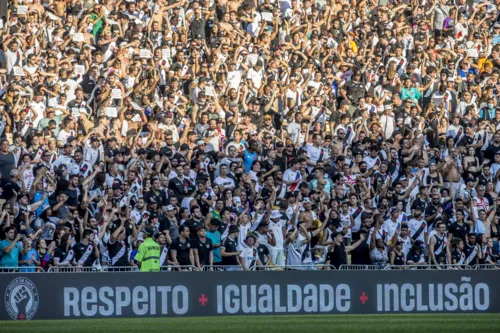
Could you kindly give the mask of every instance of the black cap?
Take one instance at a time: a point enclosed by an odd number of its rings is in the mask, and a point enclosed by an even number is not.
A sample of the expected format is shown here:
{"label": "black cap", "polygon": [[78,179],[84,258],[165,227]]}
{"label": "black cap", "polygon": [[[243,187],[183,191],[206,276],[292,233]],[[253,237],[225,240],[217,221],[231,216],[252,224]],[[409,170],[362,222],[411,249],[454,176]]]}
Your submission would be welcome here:
{"label": "black cap", "polygon": [[417,248],[421,250],[425,249],[424,248],[424,242],[420,240],[418,240],[413,243],[413,248]]}
{"label": "black cap", "polygon": [[153,228],[148,226],[148,228],[147,226],[144,230],[144,232],[148,237],[152,237],[154,234],[154,230]]}

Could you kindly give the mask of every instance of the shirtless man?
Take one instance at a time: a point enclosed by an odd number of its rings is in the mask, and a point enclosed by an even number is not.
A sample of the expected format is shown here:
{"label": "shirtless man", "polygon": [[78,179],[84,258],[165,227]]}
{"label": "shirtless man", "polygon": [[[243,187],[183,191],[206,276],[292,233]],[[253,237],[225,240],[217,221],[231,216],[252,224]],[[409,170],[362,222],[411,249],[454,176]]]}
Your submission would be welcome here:
{"label": "shirtless man", "polygon": [[455,198],[456,193],[460,185],[460,181],[462,172],[462,165],[458,163],[457,158],[457,149],[453,147],[450,151],[450,156],[446,157],[445,162],[441,165],[441,169],[443,173],[445,184],[450,190],[450,197]]}
{"label": "shirtless man", "polygon": [[51,7],[53,8],[59,17],[64,17],[66,12],[66,2],[63,0],[56,0],[52,5]]}

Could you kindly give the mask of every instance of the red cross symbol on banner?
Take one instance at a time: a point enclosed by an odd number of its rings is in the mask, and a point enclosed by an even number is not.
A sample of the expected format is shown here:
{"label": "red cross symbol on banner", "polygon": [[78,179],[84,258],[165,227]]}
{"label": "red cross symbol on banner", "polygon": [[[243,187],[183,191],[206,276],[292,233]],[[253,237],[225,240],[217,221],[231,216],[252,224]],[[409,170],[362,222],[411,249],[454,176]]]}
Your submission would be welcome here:
{"label": "red cross symbol on banner", "polygon": [[362,304],[365,304],[368,300],[368,295],[367,297],[366,292],[362,292],[360,297],[359,298]]}
{"label": "red cross symbol on banner", "polygon": [[201,295],[198,299],[198,301],[201,306],[205,306],[208,301],[208,299],[205,294],[201,294]]}

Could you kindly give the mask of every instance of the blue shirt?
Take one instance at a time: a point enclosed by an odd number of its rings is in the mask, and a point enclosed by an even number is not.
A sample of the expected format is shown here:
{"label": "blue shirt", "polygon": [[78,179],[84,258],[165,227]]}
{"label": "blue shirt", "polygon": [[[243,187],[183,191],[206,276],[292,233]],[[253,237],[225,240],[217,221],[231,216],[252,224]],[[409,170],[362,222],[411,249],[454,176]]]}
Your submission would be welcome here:
{"label": "blue shirt", "polygon": [[[221,242],[221,235],[220,231],[217,230],[214,232],[207,230],[206,237],[211,240],[213,245],[219,244],[220,246]],[[213,260],[214,264],[222,262],[222,258],[220,254],[220,247],[216,248],[214,246],[213,253]]]}
{"label": "blue shirt", "polygon": [[256,152],[250,153],[247,149],[246,151],[245,149],[243,158],[244,172],[245,174],[249,172],[253,163],[256,159],[257,158],[257,154]]}
{"label": "blue shirt", "polygon": [[9,247],[11,243],[11,242],[7,240],[4,240],[0,242],[0,267],[19,267],[18,258],[19,260],[19,254],[21,250],[21,246],[20,243],[16,243],[16,244],[8,254],[4,253],[2,249]]}
{"label": "blue shirt", "polygon": [[[24,255],[21,251],[21,256],[20,260],[25,261],[30,259],[34,259],[38,261],[39,261],[39,257],[37,252],[35,249],[31,249],[25,254]],[[27,265],[29,264],[23,264],[19,266],[22,267],[21,272],[36,272],[36,266],[34,262],[31,263],[33,264]]]}

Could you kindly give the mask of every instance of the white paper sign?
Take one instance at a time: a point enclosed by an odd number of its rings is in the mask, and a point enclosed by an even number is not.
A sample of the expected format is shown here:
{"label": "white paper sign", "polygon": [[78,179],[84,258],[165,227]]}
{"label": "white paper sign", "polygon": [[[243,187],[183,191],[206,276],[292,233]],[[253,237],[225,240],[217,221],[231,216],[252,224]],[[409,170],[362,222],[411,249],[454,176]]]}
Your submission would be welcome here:
{"label": "white paper sign", "polygon": [[50,19],[54,21],[58,21],[60,19],[57,16],[47,11],[46,12],[46,13]]}
{"label": "white paper sign", "polygon": [[238,89],[239,86],[241,82],[241,75],[242,77],[241,71],[235,70],[237,71],[232,71],[228,72],[227,80],[230,88]]}
{"label": "white paper sign", "polygon": [[111,118],[116,118],[117,116],[117,108],[115,107],[106,107],[105,110],[106,115]]}
{"label": "white paper sign", "polygon": [[136,110],[142,110],[142,108],[136,103],[132,101],[130,101],[130,105]]}
{"label": "white paper sign", "polygon": [[26,14],[28,10],[28,6],[26,5],[21,5],[23,6],[18,6],[17,9],[17,13],[18,15],[22,15]]}
{"label": "white paper sign", "polygon": [[72,41],[77,42],[82,42],[84,41],[84,37],[83,33],[74,33],[72,36]]}
{"label": "white paper sign", "polygon": [[327,42],[327,46],[332,47],[330,48],[335,48],[339,45],[338,44],[333,38],[329,38]]}
{"label": "white paper sign", "polygon": [[141,116],[137,114],[135,114],[132,118],[132,122],[141,122],[142,120]]}
{"label": "white paper sign", "polygon": [[13,67],[13,72],[15,76],[25,76],[24,70],[20,67],[16,66]]}
{"label": "white paper sign", "polygon": [[121,89],[112,89],[111,94],[113,99],[121,99],[122,97],[122,93]]}
{"label": "white paper sign", "polygon": [[268,22],[272,22],[273,20],[273,13],[269,12],[261,12],[262,19]]}
{"label": "white paper sign", "polygon": [[140,58],[151,58],[151,51],[148,49],[140,49]]}
{"label": "white paper sign", "polygon": [[72,115],[76,116],[80,116],[80,113],[79,108],[72,108],[71,111]]}
{"label": "white paper sign", "polygon": [[81,75],[85,74],[85,66],[83,65],[76,65],[74,66],[75,72],[75,74],[79,74]]}
{"label": "white paper sign", "polygon": [[169,60],[171,55],[170,48],[163,48],[162,51],[162,55],[163,59],[168,60]]}

